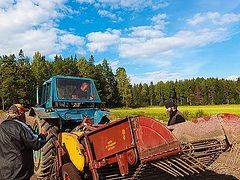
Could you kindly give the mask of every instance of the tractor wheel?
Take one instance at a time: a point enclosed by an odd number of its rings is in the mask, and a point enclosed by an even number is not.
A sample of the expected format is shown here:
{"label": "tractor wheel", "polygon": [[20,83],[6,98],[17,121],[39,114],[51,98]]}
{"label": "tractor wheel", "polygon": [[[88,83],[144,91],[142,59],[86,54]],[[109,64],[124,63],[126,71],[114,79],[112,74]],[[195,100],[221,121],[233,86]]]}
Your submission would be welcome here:
{"label": "tractor wheel", "polygon": [[62,167],[62,179],[65,180],[81,180],[81,176],[80,176],[78,171],[76,167],[70,162],[65,164]]}
{"label": "tractor wheel", "polygon": [[58,127],[56,125],[56,120],[47,120],[36,118],[34,123],[33,128],[36,131],[34,132],[40,133],[42,128],[44,128],[48,133],[48,135],[46,139],[46,143],[40,150],[36,151],[34,151],[34,170],[36,175],[38,179],[41,179],[49,177],[53,167],[54,167],[53,164],[55,160],[55,153],[56,155],[55,147],[54,143],[57,138],[58,131]]}

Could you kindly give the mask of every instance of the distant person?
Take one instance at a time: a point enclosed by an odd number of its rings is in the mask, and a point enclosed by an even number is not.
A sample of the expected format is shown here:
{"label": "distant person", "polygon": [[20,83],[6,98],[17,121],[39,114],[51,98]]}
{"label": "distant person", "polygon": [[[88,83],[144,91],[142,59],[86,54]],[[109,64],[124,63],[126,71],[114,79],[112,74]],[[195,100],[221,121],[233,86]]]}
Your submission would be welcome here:
{"label": "distant person", "polygon": [[33,175],[34,171],[33,150],[37,150],[41,148],[45,144],[46,140],[47,133],[44,129],[39,135],[34,132],[31,127],[26,124],[25,113],[25,108],[20,104],[13,104],[9,109],[7,113],[7,119],[3,121],[0,125],[0,180],[30,180],[30,177]]}
{"label": "distant person", "polygon": [[89,82],[86,81],[82,82],[82,83],[80,87],[80,89],[75,90],[72,96],[73,99],[90,100],[93,100],[93,98],[94,97],[90,96],[89,87]]}
{"label": "distant person", "polygon": [[169,100],[170,101],[167,101],[165,105],[166,109],[169,113],[170,119],[169,117],[168,126],[173,125],[179,123],[185,122],[186,121],[183,115],[179,110],[178,112],[177,106],[173,101]]}

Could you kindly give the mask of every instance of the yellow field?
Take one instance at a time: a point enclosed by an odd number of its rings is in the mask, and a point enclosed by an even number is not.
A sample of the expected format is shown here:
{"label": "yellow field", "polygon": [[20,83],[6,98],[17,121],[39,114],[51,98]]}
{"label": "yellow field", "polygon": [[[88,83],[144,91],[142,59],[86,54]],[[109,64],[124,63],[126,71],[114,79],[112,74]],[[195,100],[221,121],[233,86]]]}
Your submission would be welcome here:
{"label": "yellow field", "polygon": [[[221,113],[225,113],[240,114],[240,105],[208,105],[206,106],[179,106],[178,108],[185,116],[188,120],[198,117],[204,116],[207,115],[211,115]],[[144,115],[152,117],[163,121],[167,121],[168,119],[168,115],[166,112],[165,107],[160,107],[154,106],[154,107],[134,108],[120,108],[110,109],[110,117],[111,119],[115,119],[120,117],[129,116]]]}

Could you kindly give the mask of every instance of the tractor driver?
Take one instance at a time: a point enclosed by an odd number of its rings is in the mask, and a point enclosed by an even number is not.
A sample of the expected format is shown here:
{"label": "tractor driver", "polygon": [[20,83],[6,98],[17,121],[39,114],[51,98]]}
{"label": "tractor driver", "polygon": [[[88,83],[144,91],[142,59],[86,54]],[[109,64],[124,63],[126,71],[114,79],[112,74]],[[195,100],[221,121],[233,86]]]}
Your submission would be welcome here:
{"label": "tractor driver", "polygon": [[77,99],[88,100],[93,100],[93,98],[94,97],[90,96],[89,90],[88,92],[89,88],[89,82],[85,81],[83,82],[82,83],[80,87],[80,89],[75,90],[72,96],[73,99]]}
{"label": "tractor driver", "polygon": [[168,126],[173,125],[179,123],[185,122],[186,121],[183,115],[179,110],[178,112],[177,106],[172,100],[168,100],[170,101],[167,101],[165,105],[166,109],[168,112],[170,117],[168,122]]}

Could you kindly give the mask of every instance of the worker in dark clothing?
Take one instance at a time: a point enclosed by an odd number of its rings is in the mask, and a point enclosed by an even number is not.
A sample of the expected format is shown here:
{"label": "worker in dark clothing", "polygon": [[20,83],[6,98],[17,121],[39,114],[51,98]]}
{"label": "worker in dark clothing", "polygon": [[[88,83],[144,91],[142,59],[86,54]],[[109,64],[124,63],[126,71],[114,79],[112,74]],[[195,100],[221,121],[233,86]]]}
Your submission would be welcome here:
{"label": "worker in dark clothing", "polygon": [[171,101],[167,101],[165,105],[166,108],[169,113],[170,117],[168,122],[168,126],[173,125],[179,123],[185,122],[186,121],[183,115],[179,110],[178,112],[177,106],[174,102],[170,100]]}
{"label": "worker in dark clothing", "polygon": [[34,174],[33,150],[37,150],[41,148],[45,144],[46,140],[47,133],[44,129],[39,135],[34,132],[30,126],[25,123],[25,110],[23,106],[19,104],[15,104],[10,107],[7,114],[7,119],[3,121],[0,125],[0,180],[29,180],[32,175]]}

